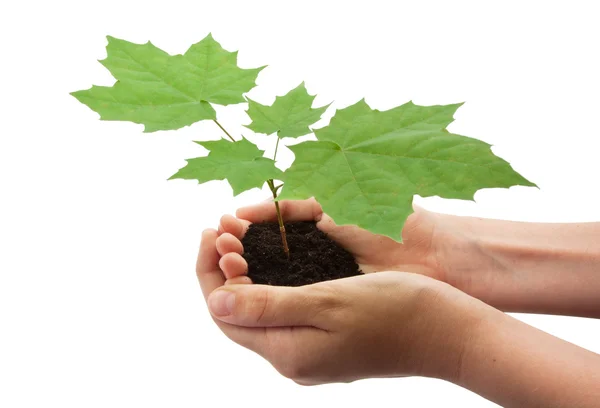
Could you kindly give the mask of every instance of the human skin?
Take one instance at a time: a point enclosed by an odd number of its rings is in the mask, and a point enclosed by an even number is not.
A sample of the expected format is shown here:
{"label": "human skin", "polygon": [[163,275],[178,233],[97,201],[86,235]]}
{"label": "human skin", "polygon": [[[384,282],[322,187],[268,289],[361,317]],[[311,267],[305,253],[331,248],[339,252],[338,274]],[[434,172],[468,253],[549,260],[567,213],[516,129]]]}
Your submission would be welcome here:
{"label": "human skin", "polygon": [[[443,281],[503,311],[552,314],[600,318],[600,223],[584,223],[562,224],[516,222],[438,214],[419,208],[409,217],[402,233],[403,244],[354,226],[337,226],[322,210],[314,199],[298,201],[283,201],[280,205],[287,220],[317,220],[319,228],[352,253],[364,272],[385,271],[415,272]],[[276,221],[273,203],[266,202],[255,206],[240,209],[237,214],[239,219],[226,215],[221,220],[221,232],[234,232],[233,237],[227,236],[221,239],[220,245],[225,245],[235,237],[239,238],[251,222]],[[231,255],[224,262],[232,264],[233,275],[242,276],[248,268],[243,258]],[[224,226],[232,231],[223,231]]]}
{"label": "human skin", "polygon": [[[395,272],[370,273],[364,276],[319,283],[298,288],[290,288],[243,284],[250,282],[244,275],[246,266],[240,253],[244,250],[239,240],[250,222],[271,218],[267,204],[240,210],[237,215],[245,220],[223,217],[218,231],[204,231],[197,268],[198,278],[214,319],[226,335],[238,343],[259,353],[284,375],[304,385],[356,380],[363,378],[417,375],[439,378],[454,382],[504,406],[593,407],[600,398],[600,356],[558,339],[522,323],[444,282],[450,276],[435,268],[439,258],[434,237],[439,231],[426,232],[428,213],[422,213],[410,220],[405,229],[405,252],[410,248],[429,259],[420,263],[408,253],[403,254],[404,264],[394,263],[401,256],[394,251],[390,242],[352,227],[338,227],[318,211],[313,200],[283,204],[285,219],[317,219],[321,228],[352,252],[366,272],[381,271],[380,267],[396,266]],[[371,239],[382,249],[379,259],[353,250],[369,244]],[[416,273],[397,272],[410,268]],[[422,214],[425,221],[415,222]],[[471,280],[469,288],[476,287]]]}

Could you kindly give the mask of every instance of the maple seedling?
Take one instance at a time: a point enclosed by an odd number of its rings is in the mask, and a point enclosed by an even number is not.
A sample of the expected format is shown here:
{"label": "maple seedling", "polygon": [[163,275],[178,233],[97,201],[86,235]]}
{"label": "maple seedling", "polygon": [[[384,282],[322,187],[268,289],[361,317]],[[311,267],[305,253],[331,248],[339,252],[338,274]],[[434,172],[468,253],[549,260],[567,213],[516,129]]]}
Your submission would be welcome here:
{"label": "maple seedling", "polygon": [[[149,43],[139,45],[108,36],[107,57],[101,62],[117,80],[112,87],[97,86],[71,94],[99,114],[102,120],[130,121],[144,125],[144,131],[174,130],[204,120],[211,120],[224,132],[224,139],[196,142],[209,151],[207,156],[188,159],[186,165],[169,178],[189,179],[203,182],[227,179],[235,195],[266,184],[273,195],[285,253],[289,257],[284,224],[279,207],[279,199],[305,199],[313,196],[337,224],[352,224],[401,242],[401,233],[406,220],[413,211],[412,203],[414,195],[471,200],[478,189],[536,185],[513,170],[509,163],[493,154],[490,145],[477,139],[450,133],[447,128],[460,104],[421,106],[409,102],[386,111],[373,110],[364,100],[336,112],[327,126],[312,131],[311,127],[330,106],[312,108],[315,96],[310,95],[303,83],[277,99],[269,107],[243,96],[254,87],[257,76],[264,67],[244,69],[237,66],[237,52],[225,51],[210,34],[180,55],[171,55]],[[228,105],[247,102],[251,123],[246,127],[256,133],[276,136],[274,158],[264,157],[264,152],[246,138],[235,138],[218,122],[213,105]],[[284,172],[275,167],[280,139],[300,137],[314,132],[317,140],[302,142],[289,147],[296,156],[292,166]]]}

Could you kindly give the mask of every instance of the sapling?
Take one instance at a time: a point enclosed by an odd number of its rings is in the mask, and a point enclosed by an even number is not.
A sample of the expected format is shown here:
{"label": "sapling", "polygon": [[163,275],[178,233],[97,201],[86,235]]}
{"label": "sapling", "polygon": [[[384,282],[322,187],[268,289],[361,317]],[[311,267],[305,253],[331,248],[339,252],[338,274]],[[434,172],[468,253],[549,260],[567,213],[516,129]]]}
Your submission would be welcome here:
{"label": "sapling", "polygon": [[[493,154],[490,145],[477,139],[450,133],[447,128],[460,104],[422,106],[409,102],[385,111],[374,110],[363,100],[336,112],[326,127],[311,129],[330,105],[312,108],[315,96],[310,95],[303,83],[282,96],[277,97],[271,106],[264,105],[243,96],[256,85],[256,78],[264,67],[245,69],[237,66],[237,53],[225,50],[209,35],[180,55],[170,55],[149,42],[141,45],[108,36],[107,57],[101,62],[117,80],[113,87],[97,86],[71,94],[99,114],[102,120],[130,121],[144,125],[144,131],[174,130],[204,120],[212,120],[224,134],[221,140],[196,142],[209,151],[207,156],[188,159],[186,165],[169,178],[205,181],[227,179],[235,195],[267,183],[274,200],[284,252],[289,257],[284,221],[279,208],[279,200],[315,197],[337,224],[353,224],[375,233],[387,236],[400,242],[405,221],[413,211],[412,203],[414,195],[472,200],[476,191],[483,188],[507,188],[514,185],[536,186],[513,170],[509,163]],[[264,157],[264,152],[246,138],[232,136],[218,120],[213,105],[228,105],[247,102],[247,113],[251,120],[247,128],[256,133],[276,136],[274,158]],[[279,146],[283,138],[295,138],[313,133],[317,140],[302,142],[289,147],[296,156],[292,165],[284,172],[275,166]]]}

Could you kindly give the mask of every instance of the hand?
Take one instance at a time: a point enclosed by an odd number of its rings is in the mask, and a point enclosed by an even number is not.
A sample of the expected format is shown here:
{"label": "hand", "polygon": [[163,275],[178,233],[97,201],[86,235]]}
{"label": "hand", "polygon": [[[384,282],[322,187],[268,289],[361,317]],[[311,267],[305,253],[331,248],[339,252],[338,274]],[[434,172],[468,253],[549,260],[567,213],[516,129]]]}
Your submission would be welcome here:
{"label": "hand", "polygon": [[[295,201],[280,201],[280,207],[284,221],[317,221],[317,227],[323,231],[332,239],[353,254],[362,271],[366,273],[385,271],[394,271],[413,272],[444,280],[432,247],[432,241],[434,226],[433,214],[419,208],[409,217],[403,231],[403,245],[385,236],[374,234],[355,226],[337,226],[330,217],[323,213],[320,205],[313,199]],[[228,215],[223,216],[219,228],[219,233],[225,236],[216,243],[222,249],[233,249],[229,252],[242,253],[241,245],[237,241],[242,238],[250,223],[269,221],[275,222],[277,218],[273,202],[265,202],[257,205],[239,209],[236,214],[238,219]],[[247,266],[243,258],[231,255],[231,259],[224,260],[225,272],[228,277],[240,276],[239,273],[245,273]],[[231,270],[226,266],[232,266]]]}
{"label": "hand", "polygon": [[197,267],[198,278],[213,317],[224,333],[235,342],[256,352],[266,359],[282,374],[303,385],[308,385],[332,382],[348,382],[363,378],[420,375],[444,378],[453,381],[457,376],[464,342],[479,319],[477,301],[449,286],[426,277],[408,273],[386,272],[292,288],[260,285],[225,284],[225,278],[219,265],[225,258],[220,256],[217,246],[218,232],[208,229],[203,235]]}
{"label": "hand", "polygon": [[[280,207],[284,221],[317,221],[317,226],[331,238],[353,254],[363,272],[394,271],[418,273],[447,283],[470,295],[487,302],[492,301],[499,277],[508,274],[497,261],[480,248],[477,237],[470,233],[472,219],[433,213],[417,207],[408,219],[402,231],[403,243],[399,243],[387,237],[374,234],[355,226],[337,226],[329,216],[324,214],[319,204],[313,199],[293,201],[280,201]],[[243,249],[240,241],[249,225],[254,222],[277,221],[273,202],[265,202],[260,204],[239,209],[236,214],[238,218],[228,215],[222,216],[219,228],[220,235],[217,246],[224,257],[220,264],[226,276],[233,283],[251,283],[246,276],[248,265],[242,257]]]}

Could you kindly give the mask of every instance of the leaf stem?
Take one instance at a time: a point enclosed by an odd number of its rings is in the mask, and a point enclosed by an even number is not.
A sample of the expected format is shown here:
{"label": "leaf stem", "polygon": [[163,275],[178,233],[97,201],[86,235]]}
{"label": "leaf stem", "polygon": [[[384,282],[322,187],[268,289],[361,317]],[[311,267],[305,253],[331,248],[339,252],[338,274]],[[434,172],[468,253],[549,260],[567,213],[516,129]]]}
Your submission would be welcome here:
{"label": "leaf stem", "polygon": [[235,142],[235,140],[227,131],[216,119],[213,119],[214,123],[216,123],[221,130],[227,135],[232,142]]}
{"label": "leaf stem", "polygon": [[273,195],[276,210],[282,241],[284,252],[287,258],[290,258],[289,248],[287,242],[285,227],[283,221],[278,201],[277,200],[277,189],[275,188],[273,179],[268,179],[267,183]]}
{"label": "leaf stem", "polygon": [[278,147],[280,139],[278,135],[277,136],[277,140],[275,148],[274,156],[273,160],[276,161],[277,154],[278,150]]}

